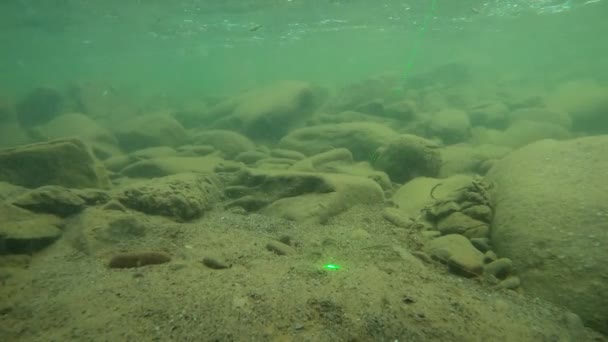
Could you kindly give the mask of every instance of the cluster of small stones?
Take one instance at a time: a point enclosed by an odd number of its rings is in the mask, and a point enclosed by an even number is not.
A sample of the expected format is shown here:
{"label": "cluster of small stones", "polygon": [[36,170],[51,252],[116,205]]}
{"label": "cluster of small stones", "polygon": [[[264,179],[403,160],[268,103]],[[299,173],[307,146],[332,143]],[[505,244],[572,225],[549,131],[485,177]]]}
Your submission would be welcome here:
{"label": "cluster of small stones", "polygon": [[483,253],[483,270],[482,279],[500,288],[515,289],[519,287],[520,281],[518,277],[513,274],[513,262],[508,258],[499,258],[492,249],[490,234],[492,220],[494,212],[489,192],[491,186],[478,177],[467,186],[454,191],[444,199],[436,199],[431,190],[431,195],[435,200],[434,204],[426,208],[423,215],[426,219],[440,235],[459,234],[465,236],[475,248]]}

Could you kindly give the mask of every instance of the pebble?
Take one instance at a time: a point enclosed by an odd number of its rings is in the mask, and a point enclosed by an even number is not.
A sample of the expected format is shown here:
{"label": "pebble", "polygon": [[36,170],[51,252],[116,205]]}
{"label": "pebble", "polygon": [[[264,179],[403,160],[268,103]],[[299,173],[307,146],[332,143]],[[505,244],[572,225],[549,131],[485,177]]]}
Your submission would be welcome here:
{"label": "pebble", "polygon": [[484,266],[484,272],[494,276],[497,278],[502,279],[506,278],[511,272],[513,264],[511,259],[507,258],[501,258],[492,262]]}
{"label": "pebble", "polygon": [[509,289],[513,290],[519,287],[521,283],[519,277],[515,276],[511,276],[500,282],[497,286],[497,288],[508,289]]}
{"label": "pebble", "polygon": [[218,260],[212,257],[205,257],[202,259],[202,263],[206,266],[212,269],[216,269],[217,270],[230,268],[232,265],[226,263]]}
{"label": "pebble", "polygon": [[295,254],[295,249],[292,248],[292,247],[277,241],[273,241],[266,244],[266,249],[275,253],[279,255],[290,255]]}
{"label": "pebble", "polygon": [[170,261],[171,257],[167,254],[163,252],[145,251],[147,252],[138,252],[120,253],[111,258],[109,265],[110,268],[132,268],[145,266],[150,265],[162,264]]}

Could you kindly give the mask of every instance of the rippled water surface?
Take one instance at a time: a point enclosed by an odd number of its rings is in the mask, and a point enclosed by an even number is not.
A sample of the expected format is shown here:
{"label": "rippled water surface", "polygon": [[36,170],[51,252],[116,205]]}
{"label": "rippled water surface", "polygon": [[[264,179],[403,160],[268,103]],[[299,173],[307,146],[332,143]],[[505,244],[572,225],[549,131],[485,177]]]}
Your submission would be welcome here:
{"label": "rippled water surface", "polygon": [[144,82],[157,90],[186,92],[203,88],[218,91],[241,89],[277,79],[303,79],[325,83],[344,83],[386,72],[409,74],[440,64],[456,61],[468,63],[489,74],[513,70],[519,73],[558,72],[575,68],[574,72],[597,74],[606,62],[599,57],[607,51],[598,34],[608,29],[605,18],[608,8],[604,0],[513,0],[509,1],[385,0],[374,1],[350,0],[180,1],[38,1],[10,0],[0,4],[2,50],[0,71],[5,76],[2,82],[11,87],[27,89],[37,84],[59,84],[75,80],[98,79],[138,84]]}

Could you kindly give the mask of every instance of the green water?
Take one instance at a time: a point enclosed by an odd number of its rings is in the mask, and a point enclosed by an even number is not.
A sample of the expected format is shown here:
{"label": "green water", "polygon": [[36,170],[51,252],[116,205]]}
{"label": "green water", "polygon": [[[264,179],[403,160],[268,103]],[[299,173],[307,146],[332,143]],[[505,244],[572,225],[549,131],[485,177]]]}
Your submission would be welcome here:
{"label": "green water", "polygon": [[606,1],[478,1],[416,0],[406,1],[384,0],[372,1],[352,0],[178,1],[88,1],[66,0],[45,1],[5,0],[0,5],[0,61],[0,86],[9,92],[20,94],[38,85],[58,86],[87,81],[129,86],[144,92],[161,92],[172,95],[196,95],[202,93],[225,93],[258,86],[275,80],[296,79],[327,85],[343,84],[385,73],[414,74],[441,64],[457,61],[468,65],[480,75],[489,79],[512,73],[549,81],[572,76],[606,78],[608,46],[601,35],[608,30]]}

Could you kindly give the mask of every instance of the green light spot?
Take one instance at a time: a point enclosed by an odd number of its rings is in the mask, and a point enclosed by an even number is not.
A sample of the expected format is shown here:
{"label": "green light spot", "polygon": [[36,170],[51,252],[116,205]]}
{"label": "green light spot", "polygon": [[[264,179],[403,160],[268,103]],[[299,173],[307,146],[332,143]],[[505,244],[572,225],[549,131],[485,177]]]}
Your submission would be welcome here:
{"label": "green light spot", "polygon": [[336,264],[326,264],[322,267],[328,270],[337,270],[341,268],[342,267]]}

